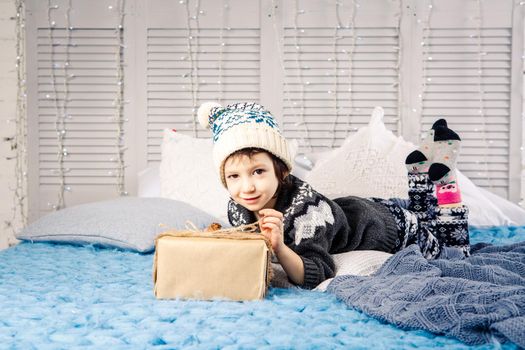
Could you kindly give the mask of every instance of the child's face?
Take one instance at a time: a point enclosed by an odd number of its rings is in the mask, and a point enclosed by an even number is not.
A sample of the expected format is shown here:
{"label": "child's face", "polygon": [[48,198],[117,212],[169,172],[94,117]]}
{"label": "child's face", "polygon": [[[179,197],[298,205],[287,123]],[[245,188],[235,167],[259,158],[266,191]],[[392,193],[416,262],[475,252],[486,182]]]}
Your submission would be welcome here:
{"label": "child's face", "polygon": [[274,208],[276,200],[275,195],[279,184],[275,172],[272,160],[267,152],[262,152],[251,156],[251,158],[246,155],[242,155],[234,157],[229,157],[226,161],[224,167],[224,172],[227,188],[231,197],[234,201],[257,214],[259,210],[267,208]]}

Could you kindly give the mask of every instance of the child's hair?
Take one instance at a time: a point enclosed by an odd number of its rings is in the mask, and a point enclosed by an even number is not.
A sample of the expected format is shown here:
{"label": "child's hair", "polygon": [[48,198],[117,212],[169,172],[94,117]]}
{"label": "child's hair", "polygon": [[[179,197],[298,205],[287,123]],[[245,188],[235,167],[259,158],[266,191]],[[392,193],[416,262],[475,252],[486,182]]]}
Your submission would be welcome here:
{"label": "child's hair", "polygon": [[279,158],[271,153],[261,148],[256,148],[251,147],[238,150],[233,153],[229,155],[227,159],[232,158],[237,158],[242,156],[246,156],[251,159],[254,155],[261,153],[265,153],[269,155],[272,161],[274,169],[275,174],[278,180],[279,188],[278,186],[278,191],[282,188],[290,185],[291,183],[289,177],[289,169],[287,165]]}

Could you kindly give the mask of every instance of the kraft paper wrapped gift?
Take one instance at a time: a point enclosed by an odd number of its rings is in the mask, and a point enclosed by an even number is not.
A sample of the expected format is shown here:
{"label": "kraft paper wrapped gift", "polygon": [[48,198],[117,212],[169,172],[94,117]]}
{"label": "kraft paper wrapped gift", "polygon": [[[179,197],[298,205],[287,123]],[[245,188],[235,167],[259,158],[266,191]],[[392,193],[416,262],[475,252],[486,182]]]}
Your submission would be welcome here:
{"label": "kraft paper wrapped gift", "polygon": [[213,232],[197,231],[167,231],[158,236],[155,243],[154,270],[154,292],[156,297],[160,299],[169,299],[174,298],[208,300],[215,299],[226,299],[238,301],[263,299],[265,295],[271,278],[271,246],[260,233],[234,231],[230,229]]}

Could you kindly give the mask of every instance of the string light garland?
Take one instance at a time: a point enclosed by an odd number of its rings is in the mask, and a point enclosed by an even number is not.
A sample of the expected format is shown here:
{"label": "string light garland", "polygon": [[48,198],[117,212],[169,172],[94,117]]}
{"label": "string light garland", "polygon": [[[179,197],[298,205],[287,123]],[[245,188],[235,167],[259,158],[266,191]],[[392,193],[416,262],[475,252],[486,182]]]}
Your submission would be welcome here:
{"label": "string light garland", "polygon": [[400,68],[402,63],[403,57],[403,50],[401,49],[403,40],[401,27],[402,23],[402,0],[397,0],[398,8],[395,17],[397,28],[397,34],[398,46],[394,49],[396,49],[398,53],[397,58],[395,69],[396,71],[397,81],[394,85],[397,89],[397,131],[398,135],[401,135],[403,126],[402,121],[402,109],[403,105],[402,94],[402,89],[403,85],[401,72]]}
{"label": "string light garland", "polygon": [[[54,102],[56,115],[55,124],[55,131],[57,135],[57,168],[51,171],[57,176],[59,181],[58,200],[56,204],[48,203],[55,211],[65,207],[65,192],[72,192],[72,187],[66,184],[66,174],[71,170],[65,167],[65,160],[70,154],[66,147],[67,125],[67,120],[71,118],[68,111],[68,106],[71,101],[70,94],[69,81],[74,78],[74,74],[70,74],[70,47],[75,46],[72,42],[72,33],[75,29],[71,24],[72,1],[68,0],[64,11],[65,19],[64,33],[65,33],[64,43],[55,41],[56,23],[53,19],[52,13],[59,9],[59,5],[54,5],[48,0],[47,18],[48,22],[48,34],[50,49],[52,95],[47,93],[46,97]],[[117,0],[116,6],[109,5],[108,10],[117,10],[117,23],[115,29],[117,43],[115,53],[116,67],[115,72],[117,88],[113,102],[114,112],[113,120],[116,126],[116,157],[111,160],[116,162],[115,175],[112,170],[107,174],[115,176],[117,191],[120,196],[129,194],[125,189],[125,172],[124,153],[127,148],[124,144],[124,125],[125,121],[123,112],[124,98],[124,80],[123,57],[124,44],[123,39],[123,32],[125,0]],[[65,58],[63,64],[56,61],[56,47],[64,47]],[[60,68],[63,79],[62,91],[59,91],[57,73]]]}
{"label": "string light garland", "polygon": [[478,94],[478,100],[479,106],[478,113],[481,120],[481,131],[484,157],[484,161],[483,165],[485,170],[485,174],[478,173],[479,176],[485,176],[488,182],[489,188],[492,188],[492,183],[489,170],[487,157],[488,153],[488,144],[493,142],[491,141],[487,141],[486,128],[486,115],[484,105],[483,73],[483,61],[482,57],[487,53],[482,51],[482,31],[483,25],[482,20],[483,16],[481,0],[477,0],[477,16],[475,17],[477,34],[476,37],[477,54]]}
{"label": "string light garland", "polygon": [[[305,85],[310,85],[310,82],[304,82],[303,77],[301,61],[301,48],[299,42],[299,35],[298,16],[305,13],[298,8],[298,0],[294,0],[294,7],[293,5],[294,17],[293,27],[294,35],[295,59],[297,72],[299,80],[299,102],[292,102],[289,97],[290,89],[286,81],[286,69],[284,63],[284,58],[281,52],[279,50],[280,61],[284,77],[287,100],[293,110],[293,114],[297,117],[297,114],[294,108],[298,103],[300,108],[299,113],[299,117],[300,121],[295,123],[295,126],[302,126],[304,135],[301,139],[302,146],[308,146],[309,152],[313,149],[311,144],[309,128],[305,116]],[[272,0],[272,16],[275,35],[278,36],[276,17],[276,13],[275,11],[277,7],[274,0]],[[279,39],[279,49],[282,42]],[[304,34],[304,28],[300,31]],[[309,69],[309,67],[305,67],[305,69]]]}
{"label": "string light garland", "polygon": [[[345,73],[341,70],[339,56],[341,52],[347,55],[348,59],[348,88],[349,98],[344,100],[350,103],[346,120],[346,138],[351,130],[351,121],[354,111],[358,112],[360,108],[354,108],[353,88],[354,60],[354,56],[357,46],[358,41],[362,42],[363,38],[359,37],[356,32],[355,23],[355,18],[360,5],[356,0],[351,1],[350,23],[346,27],[343,23],[340,10],[341,4],[340,0],[335,2],[337,25],[334,29],[334,40],[332,50],[332,57],[328,57],[328,61],[332,62],[333,73],[328,72],[324,74],[333,78],[333,88],[326,91],[333,103],[332,107],[334,116],[332,122],[331,132],[326,133],[330,139],[325,145],[330,148],[334,148],[337,140],[336,133],[338,129],[341,113],[344,109],[340,105],[340,97],[338,93],[340,89],[340,78],[339,73]],[[305,118],[304,95],[305,89],[312,85],[310,81],[304,81],[302,73],[301,58],[300,58],[302,51],[298,41],[299,33],[304,33],[304,29],[300,29],[297,23],[297,16],[306,12],[298,9],[297,1],[294,1],[294,16],[295,46],[296,52],[295,59],[299,72],[298,76],[299,80],[299,91],[301,103],[301,121],[295,125],[304,125],[308,128]],[[398,86],[401,79],[400,65],[402,61],[401,42],[395,47],[397,50],[397,62],[394,68],[396,72],[398,82],[394,83],[394,86]],[[351,29],[352,41],[348,48],[341,48],[340,40],[344,38],[341,34],[341,29]],[[398,0],[397,27],[398,39],[402,41],[401,32],[401,18],[402,2]],[[402,130],[401,110],[398,106],[396,119],[398,132]],[[399,107],[402,102],[401,88],[396,88],[398,105]],[[275,1],[273,8],[276,8]],[[291,105],[298,105],[295,102]],[[357,127],[352,129],[356,131]],[[306,136],[308,140],[310,136]]]}
{"label": "string light garland", "polygon": [[[347,120],[347,124],[345,138],[349,135],[350,131],[354,105],[354,84],[353,86],[354,78],[354,55],[356,50],[357,38],[357,30],[355,24],[355,17],[356,19],[358,5],[355,1],[351,1],[351,8],[350,21],[348,27],[351,31],[351,42],[350,47],[348,53],[348,80],[349,104]],[[357,131],[356,126],[353,131]]]}
{"label": "string light garland", "polygon": [[[308,127],[304,115],[304,106],[302,106],[302,112],[298,114],[296,108],[297,102],[292,102],[290,95],[290,87],[286,79],[287,75],[284,63],[284,54],[282,49],[284,46],[284,36],[280,35],[277,23],[277,11],[278,6],[275,0],[272,0],[271,12],[267,16],[271,18],[273,32],[277,45],[276,49],[277,51],[279,64],[281,72],[284,78],[283,80],[284,90],[284,99],[287,101],[292,113],[296,119],[300,119],[300,121],[295,123],[294,126],[303,126],[303,137],[300,138],[300,147],[307,147],[312,152],[312,146],[310,142]],[[294,41],[296,49],[299,50],[297,35],[297,18],[295,21],[295,33],[296,37]],[[296,62],[298,65],[298,74],[301,81],[300,85],[302,88],[302,77],[301,68],[296,56]],[[284,133],[286,130],[286,124],[283,121],[282,129]],[[294,5],[296,15],[300,13],[297,9],[297,4]],[[303,69],[309,69],[307,66]],[[304,30],[300,30],[304,33]]]}
{"label": "string light garland", "polygon": [[[356,47],[357,39],[355,23],[355,19],[359,5],[355,0],[350,0],[351,6],[349,24],[344,26],[343,22],[341,18],[340,8],[342,4],[338,1],[336,1],[336,8],[337,28],[345,28],[349,30],[351,34],[351,38],[350,45],[348,50],[344,49],[343,48],[342,52],[347,54],[348,60],[348,87],[349,99],[348,97],[349,106],[347,115],[346,119],[346,123],[345,138],[349,135],[351,127],[351,121],[353,114],[353,82],[354,78],[353,74],[354,70],[353,60]],[[357,128],[353,129],[357,131]]]}
{"label": "string light garland", "polygon": [[[65,60],[61,66],[56,60],[56,47],[63,45],[55,40],[56,23],[52,18],[52,12],[59,9],[59,5],[52,5],[51,0],[48,0],[47,18],[48,22],[48,38],[50,47],[51,81],[52,91],[53,95],[47,94],[46,98],[53,101],[55,108],[55,128],[57,139],[57,168],[52,171],[58,178],[59,183],[58,194],[58,200],[56,204],[48,203],[54,210],[62,209],[65,205],[66,177],[65,158],[70,155],[65,145],[66,137],[66,122],[68,111],[68,105],[70,100],[68,79],[69,75],[71,36],[72,27],[70,19],[71,5],[71,0],[66,1],[65,18],[66,25],[65,28],[65,42],[64,46],[65,54]],[[58,87],[57,76],[57,70],[61,67],[63,78],[63,89],[61,98]]]}
{"label": "string light garland", "polygon": [[333,40],[332,47],[333,57],[329,57],[328,60],[333,60],[333,67],[334,71],[333,78],[333,90],[328,90],[327,93],[333,95],[333,104],[334,102],[333,110],[334,116],[332,126],[332,130],[329,134],[331,138],[327,145],[330,149],[335,147],[336,137],[337,125],[339,118],[339,112],[338,89],[339,81],[338,77],[339,73],[338,46],[338,41],[342,39],[339,35],[339,31],[342,26],[339,20],[340,17],[339,12],[339,8],[341,5],[339,1],[335,2],[336,15],[338,22],[334,28]]}
{"label": "string light garland", "polygon": [[[197,119],[193,117],[198,109],[199,82],[198,57],[200,28],[199,27],[199,16],[205,12],[200,10],[200,0],[196,0],[194,8],[196,14],[191,15],[189,0],[180,0],[179,3],[185,5],[185,7],[187,18],[186,25],[187,23],[187,42],[188,56],[190,64],[190,73],[183,73],[183,77],[189,77],[190,81],[191,97],[192,104],[191,111],[192,116],[191,121],[193,132],[193,136],[197,138]],[[195,28],[190,24],[192,19],[195,23]],[[195,40],[195,50],[193,47],[192,41]],[[196,34],[192,34],[194,30]]]}
{"label": "string light garland", "polygon": [[[428,9],[426,13],[426,17],[424,21],[423,34],[423,40],[421,43],[423,50],[422,79],[423,77],[422,83],[421,92],[418,96],[419,100],[419,107],[412,107],[412,112],[416,113],[418,110],[421,111],[421,115],[423,115],[424,105],[423,106],[424,101],[427,91],[427,83],[431,81],[431,79],[428,75],[428,62],[432,60],[432,56],[430,56],[430,24],[432,16],[434,6],[432,0],[428,0]],[[421,119],[419,119],[420,126],[420,130],[422,129],[421,124]],[[426,136],[422,134],[421,138],[422,139]],[[416,22],[421,23],[420,18]],[[425,56],[425,46],[427,47]]]}
{"label": "string light garland", "polygon": [[229,30],[232,28],[226,27],[227,19],[227,13],[230,7],[229,2],[223,0],[221,4],[221,20],[222,18],[221,25],[219,35],[219,61],[218,66],[219,70],[218,79],[217,83],[219,88],[219,103],[224,106],[224,91],[223,60],[224,51],[226,44],[224,41],[224,29]]}
{"label": "string light garland", "polygon": [[[12,215],[10,219],[5,221],[5,227],[11,229],[13,233],[16,233],[19,227],[24,227],[27,223],[27,117],[26,61],[25,50],[25,2],[22,0],[15,0],[14,4],[16,10],[15,25],[16,47],[16,65],[15,63],[17,82],[16,107],[15,132],[13,136],[4,138],[4,141],[10,143],[10,149],[15,153],[14,157],[6,157],[7,160],[14,160],[15,187],[11,189],[13,193],[12,211]],[[14,240],[12,237],[8,237],[8,244],[13,246]]]}
{"label": "string light garland", "polygon": [[[116,126],[116,173],[115,175],[116,179],[117,191],[120,196],[126,196],[128,193],[125,188],[125,169],[124,154],[127,149],[124,142],[124,124],[125,122],[123,110],[124,104],[124,79],[123,56],[125,45],[124,46],[123,29],[125,14],[125,0],[117,0],[117,25],[115,29],[117,44],[115,52],[117,89],[114,101],[114,119]],[[111,5],[107,9],[112,10]]]}
{"label": "string light garland", "polygon": [[[488,146],[493,141],[487,141],[486,130],[486,115],[484,105],[483,70],[483,61],[482,57],[487,54],[482,49],[482,30],[483,26],[482,17],[482,5],[481,0],[476,0],[477,6],[477,16],[470,19],[476,21],[476,35],[470,35],[476,42],[477,50],[476,54],[477,58],[478,104],[477,114],[479,115],[481,122],[481,131],[477,126],[473,131],[477,133],[481,132],[483,149],[485,156],[483,164],[486,173],[477,172],[478,177],[484,176],[488,182],[489,188],[492,188],[492,183],[488,166],[488,162],[486,154],[488,154]],[[427,73],[429,62],[433,60],[430,49],[430,24],[434,5],[432,0],[429,0],[427,15],[424,22],[422,46],[426,46],[423,62],[423,77],[422,90],[419,96],[421,112],[423,109],[423,101],[428,90],[428,86],[432,79]],[[477,159],[475,162],[479,165],[481,162]],[[415,107],[412,112],[418,112]]]}

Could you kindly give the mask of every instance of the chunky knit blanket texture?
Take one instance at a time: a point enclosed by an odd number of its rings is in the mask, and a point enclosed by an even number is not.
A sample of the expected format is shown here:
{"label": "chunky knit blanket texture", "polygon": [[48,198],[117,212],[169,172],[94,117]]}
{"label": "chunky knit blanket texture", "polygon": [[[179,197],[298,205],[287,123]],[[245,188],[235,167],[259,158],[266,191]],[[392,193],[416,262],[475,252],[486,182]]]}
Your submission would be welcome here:
{"label": "chunky knit blanket texture", "polygon": [[347,275],[336,277],[328,287],[328,291],[333,293],[345,303],[381,320],[391,323],[403,329],[422,329],[438,334],[454,337],[470,345],[510,341],[521,347],[525,347],[525,242],[498,247],[483,242],[472,246],[472,256],[463,260],[425,260],[416,245],[410,246],[391,257],[374,276],[359,276]]}

